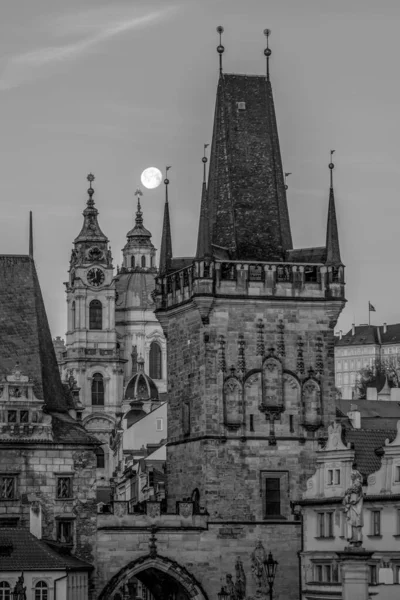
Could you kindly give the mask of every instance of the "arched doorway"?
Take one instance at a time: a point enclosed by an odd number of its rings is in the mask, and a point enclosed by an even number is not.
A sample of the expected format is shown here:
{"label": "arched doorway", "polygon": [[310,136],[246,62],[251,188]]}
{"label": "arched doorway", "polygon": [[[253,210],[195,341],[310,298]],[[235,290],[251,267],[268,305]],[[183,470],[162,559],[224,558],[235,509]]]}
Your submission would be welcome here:
{"label": "arched doorway", "polygon": [[98,600],[145,600],[144,595],[148,595],[147,600],[208,600],[207,596],[199,583],[186,569],[175,562],[165,557],[159,556],[152,558],[149,554],[129,563],[110,580],[101,593]]}

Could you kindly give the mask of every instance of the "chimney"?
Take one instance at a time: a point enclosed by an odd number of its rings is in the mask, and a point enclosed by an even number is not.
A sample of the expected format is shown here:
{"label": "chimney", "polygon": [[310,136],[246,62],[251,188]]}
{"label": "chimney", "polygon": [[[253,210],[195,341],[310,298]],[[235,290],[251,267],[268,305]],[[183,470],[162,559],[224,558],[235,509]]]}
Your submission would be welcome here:
{"label": "chimney", "polygon": [[348,417],[351,422],[354,429],[361,429],[361,413],[358,409],[357,405],[355,405],[351,404],[351,409],[347,414]]}
{"label": "chimney", "polygon": [[352,327],[352,334],[354,337],[355,333],[355,325],[353,322]]}
{"label": "chimney", "polygon": [[383,323],[383,333],[386,334],[387,332],[387,323],[385,323],[387,322]]}

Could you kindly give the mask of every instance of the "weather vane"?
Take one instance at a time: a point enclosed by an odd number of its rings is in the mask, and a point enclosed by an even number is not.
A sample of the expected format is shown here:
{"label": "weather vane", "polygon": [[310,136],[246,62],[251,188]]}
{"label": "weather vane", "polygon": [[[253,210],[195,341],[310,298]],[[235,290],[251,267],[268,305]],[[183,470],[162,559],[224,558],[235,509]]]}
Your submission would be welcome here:
{"label": "weather vane", "polygon": [[285,184],[285,190],[289,189],[288,188],[288,186],[286,182],[287,177],[288,177],[293,173],[289,172],[285,172],[284,174]]}
{"label": "weather vane", "polygon": [[164,184],[167,185],[169,184],[168,173],[168,172],[171,167],[172,166],[166,166],[165,175],[165,177]]}
{"label": "weather vane", "polygon": [[90,172],[87,176],[87,180],[89,181],[89,189],[87,190],[90,197],[90,199],[91,199],[94,193],[94,191],[92,187],[92,183],[95,179],[94,175],[91,173]]}
{"label": "weather vane", "polygon": [[140,188],[137,188],[134,194],[134,195],[139,197],[143,195],[143,193]]}
{"label": "weather vane", "polygon": [[217,26],[216,30],[219,35],[219,44],[217,47],[217,51],[219,55],[219,69],[221,75],[222,73],[222,53],[223,55],[225,49],[223,45],[222,44],[222,33],[224,32],[224,28],[221,26]]}
{"label": "weather vane", "polygon": [[271,34],[271,30],[269,29],[265,29],[264,32],[263,32],[266,38],[267,42],[267,46],[264,51],[264,55],[266,56],[266,73],[267,79],[269,82],[269,56],[270,58],[272,52],[270,48],[269,47],[269,37]]}
{"label": "weather vane", "polygon": [[204,144],[204,154],[202,159],[203,165],[203,180],[205,183],[206,179],[206,164],[208,160],[206,156],[206,149],[208,148],[209,144]]}

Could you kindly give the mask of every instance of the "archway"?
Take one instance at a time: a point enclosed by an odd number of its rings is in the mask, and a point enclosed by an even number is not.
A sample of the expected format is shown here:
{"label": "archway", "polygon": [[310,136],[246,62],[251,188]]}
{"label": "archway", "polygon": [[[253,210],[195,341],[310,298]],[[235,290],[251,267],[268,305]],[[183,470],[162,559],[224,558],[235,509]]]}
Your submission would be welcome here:
{"label": "archway", "polygon": [[183,567],[174,561],[162,556],[151,557],[150,555],[145,555],[129,563],[116,574],[107,584],[97,600],[118,600],[118,593],[122,599],[128,598],[133,600],[137,598],[137,580],[148,590],[154,600],[208,600],[207,596],[198,581]]}

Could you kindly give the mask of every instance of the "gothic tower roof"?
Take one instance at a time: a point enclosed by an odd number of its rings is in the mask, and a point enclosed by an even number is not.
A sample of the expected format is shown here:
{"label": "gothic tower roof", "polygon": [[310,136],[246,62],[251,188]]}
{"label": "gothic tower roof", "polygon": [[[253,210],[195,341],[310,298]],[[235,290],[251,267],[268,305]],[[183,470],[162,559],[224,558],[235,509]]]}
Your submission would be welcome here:
{"label": "gothic tower roof", "polygon": [[90,173],[87,178],[89,182],[87,206],[83,212],[84,222],[81,231],[74,241],[75,244],[81,242],[87,242],[108,243],[108,239],[101,230],[97,219],[98,211],[95,207],[93,198],[94,190],[92,187],[92,183],[94,180],[94,176]]}
{"label": "gothic tower roof", "polygon": [[331,181],[329,197],[326,242],[326,264],[342,265],[340,253],[338,229],[337,223],[333,183],[332,172],[334,167],[333,163],[330,163],[329,167],[331,171]]}
{"label": "gothic tower roof", "polygon": [[224,248],[232,259],[259,260],[283,260],[286,251],[292,249],[292,241],[277,127],[271,83],[265,76],[226,74],[221,73],[218,83],[208,185],[209,235],[213,245]]}
{"label": "gothic tower roof", "polygon": [[150,244],[152,247],[152,243],[150,242],[151,234],[143,225],[143,213],[141,209],[140,199],[138,197],[138,201],[134,227],[127,233],[128,242],[133,243],[136,245],[146,246]]}
{"label": "gothic tower roof", "polygon": [[159,270],[160,274],[164,274],[169,270],[171,262],[172,256],[172,241],[171,232],[169,211],[168,192],[168,187],[169,181],[167,178],[164,180],[165,186],[165,200],[164,213],[162,234],[160,254]]}
{"label": "gothic tower roof", "polygon": [[203,258],[211,255],[210,239],[209,234],[209,220],[208,199],[206,179],[206,167],[207,159],[204,155],[203,160],[203,178],[201,200],[200,214],[198,236],[197,245],[196,258]]}
{"label": "gothic tower roof", "polygon": [[34,392],[36,397],[43,400],[47,409],[59,412],[65,412],[74,406],[61,381],[39,283],[34,262],[31,257],[22,255],[0,255],[0,366],[0,375],[10,372],[19,362],[19,369],[22,373],[31,377],[34,383]]}

